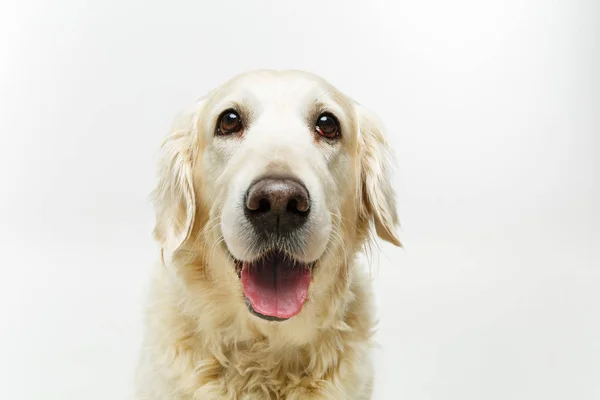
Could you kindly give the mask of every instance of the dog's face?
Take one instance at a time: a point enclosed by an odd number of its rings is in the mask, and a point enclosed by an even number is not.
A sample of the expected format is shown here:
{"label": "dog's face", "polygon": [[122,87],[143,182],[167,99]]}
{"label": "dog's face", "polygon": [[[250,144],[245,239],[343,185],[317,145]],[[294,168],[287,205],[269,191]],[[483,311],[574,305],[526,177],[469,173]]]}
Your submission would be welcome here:
{"label": "dog's face", "polygon": [[[205,263],[220,270],[212,272],[212,279],[237,275],[238,287],[250,312],[263,319],[278,321],[291,318],[301,312],[313,284],[329,287],[346,278],[346,265],[365,241],[372,220],[380,237],[399,246],[394,230],[397,220],[393,193],[387,174],[387,147],[379,126],[365,110],[323,80],[313,75],[295,71],[254,71],[237,77],[204,97],[174,131],[166,143],[160,184],[156,192],[158,214],[156,236],[168,251],[204,252]],[[214,252],[223,252],[230,263],[215,262]]]}

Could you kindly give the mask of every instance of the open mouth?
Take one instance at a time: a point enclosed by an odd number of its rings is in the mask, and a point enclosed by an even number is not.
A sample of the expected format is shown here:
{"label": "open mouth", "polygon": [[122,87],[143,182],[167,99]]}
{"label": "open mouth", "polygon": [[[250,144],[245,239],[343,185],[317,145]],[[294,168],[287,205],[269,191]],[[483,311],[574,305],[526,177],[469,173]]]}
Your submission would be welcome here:
{"label": "open mouth", "polygon": [[252,262],[235,260],[236,271],[241,281],[248,308],[253,314],[261,318],[272,321],[282,321],[297,315],[301,310],[308,297],[308,291],[311,280],[313,268],[316,262],[308,263],[303,263],[295,260],[284,252],[274,250],[266,253],[258,259]]}

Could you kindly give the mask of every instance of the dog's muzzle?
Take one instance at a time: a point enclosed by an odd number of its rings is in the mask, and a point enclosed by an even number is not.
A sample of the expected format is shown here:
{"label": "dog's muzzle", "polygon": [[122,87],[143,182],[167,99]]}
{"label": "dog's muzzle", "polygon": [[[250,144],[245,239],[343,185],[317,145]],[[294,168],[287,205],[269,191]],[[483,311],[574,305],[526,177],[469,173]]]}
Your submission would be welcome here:
{"label": "dog's muzzle", "polygon": [[244,200],[244,214],[253,231],[251,246],[257,250],[258,257],[250,260],[235,260],[236,270],[240,278],[249,310],[258,317],[272,321],[281,321],[292,317],[301,311],[303,305],[306,300],[315,262],[306,262],[298,260],[295,254],[301,254],[306,242],[306,234],[302,231],[310,216],[311,206],[309,192],[303,183],[294,177],[284,176],[267,176],[254,181],[249,187]]}

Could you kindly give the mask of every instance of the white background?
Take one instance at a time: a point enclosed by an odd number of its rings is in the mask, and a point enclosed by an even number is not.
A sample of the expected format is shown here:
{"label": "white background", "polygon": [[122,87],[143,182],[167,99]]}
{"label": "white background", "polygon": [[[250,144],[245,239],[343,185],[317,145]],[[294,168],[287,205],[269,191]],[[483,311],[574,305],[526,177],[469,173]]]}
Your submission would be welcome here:
{"label": "white background", "polygon": [[154,216],[147,200],[154,183],[157,150],[175,114],[207,91],[239,72],[255,68],[293,68],[314,71],[383,117],[400,166],[396,177],[405,251],[385,246],[372,263],[381,317],[375,399],[441,400],[548,399],[596,400],[600,398],[600,11],[599,1],[433,0],[393,1],[247,1],[25,0],[0,2],[0,399],[128,399],[131,395],[131,378],[142,333],[141,316],[148,272],[158,253],[150,235]]}

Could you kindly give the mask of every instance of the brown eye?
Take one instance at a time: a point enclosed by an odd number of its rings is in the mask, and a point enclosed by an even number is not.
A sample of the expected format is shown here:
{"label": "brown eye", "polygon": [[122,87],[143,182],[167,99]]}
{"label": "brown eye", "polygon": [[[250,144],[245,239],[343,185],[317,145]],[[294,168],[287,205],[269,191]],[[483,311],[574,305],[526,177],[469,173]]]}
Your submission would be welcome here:
{"label": "brown eye", "polygon": [[323,137],[330,139],[334,139],[340,137],[340,129],[339,124],[336,118],[331,114],[327,113],[323,113],[317,118],[315,129],[318,134]]}
{"label": "brown eye", "polygon": [[234,110],[227,110],[221,114],[218,122],[216,131],[217,135],[228,135],[240,132],[243,128],[242,120],[238,113]]}

